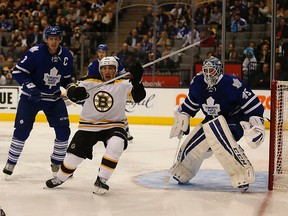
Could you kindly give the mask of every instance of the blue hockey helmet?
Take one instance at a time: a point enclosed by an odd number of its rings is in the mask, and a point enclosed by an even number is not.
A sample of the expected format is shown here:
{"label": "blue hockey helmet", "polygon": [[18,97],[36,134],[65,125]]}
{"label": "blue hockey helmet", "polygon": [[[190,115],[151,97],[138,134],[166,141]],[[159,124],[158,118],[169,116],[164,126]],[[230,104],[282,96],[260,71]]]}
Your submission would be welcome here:
{"label": "blue hockey helmet", "polygon": [[44,42],[47,42],[48,37],[51,36],[59,36],[62,41],[63,37],[62,31],[59,26],[49,26],[44,30],[43,37]]}
{"label": "blue hockey helmet", "polygon": [[213,56],[209,57],[211,58],[205,60],[203,63],[202,71],[203,71],[204,76],[209,88],[213,86],[217,83],[219,78],[223,73],[223,67],[221,61],[217,58]]}
{"label": "blue hockey helmet", "polygon": [[108,47],[107,44],[100,44],[99,46],[98,44],[97,51],[102,50],[106,51],[107,52],[108,51]]}

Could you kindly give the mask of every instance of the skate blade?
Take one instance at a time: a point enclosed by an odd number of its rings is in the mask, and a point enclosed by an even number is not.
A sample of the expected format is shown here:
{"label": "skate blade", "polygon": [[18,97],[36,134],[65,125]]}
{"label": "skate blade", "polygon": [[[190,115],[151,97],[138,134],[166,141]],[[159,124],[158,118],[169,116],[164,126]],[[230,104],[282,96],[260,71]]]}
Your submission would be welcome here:
{"label": "skate blade", "polygon": [[106,194],[106,193],[108,190],[101,188],[96,188],[98,189],[94,189],[93,194],[99,195],[103,195]]}

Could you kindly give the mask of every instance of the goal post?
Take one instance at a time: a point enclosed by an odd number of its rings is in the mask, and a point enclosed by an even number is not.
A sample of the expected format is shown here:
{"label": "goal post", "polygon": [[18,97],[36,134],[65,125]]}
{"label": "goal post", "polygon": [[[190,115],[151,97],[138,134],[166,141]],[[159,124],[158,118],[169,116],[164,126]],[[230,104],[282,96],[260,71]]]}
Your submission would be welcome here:
{"label": "goal post", "polygon": [[269,190],[277,189],[282,190],[288,190],[288,81],[275,81],[273,80],[271,88],[271,97],[270,132],[269,164],[268,185]]}

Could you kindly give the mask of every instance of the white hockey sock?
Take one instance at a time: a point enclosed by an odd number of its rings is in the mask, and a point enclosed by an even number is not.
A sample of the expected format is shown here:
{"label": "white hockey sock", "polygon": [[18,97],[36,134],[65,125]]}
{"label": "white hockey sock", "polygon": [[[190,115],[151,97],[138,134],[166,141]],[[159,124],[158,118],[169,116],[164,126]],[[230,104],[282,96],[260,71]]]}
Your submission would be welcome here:
{"label": "white hockey sock", "polygon": [[77,167],[84,159],[77,156],[73,154],[69,153],[68,152],[57,174],[57,177],[63,182],[67,180],[71,174],[75,171]]}
{"label": "white hockey sock", "polygon": [[107,180],[110,178],[114,171],[118,163],[118,161],[123,151],[124,147],[124,141],[122,138],[115,136],[114,136],[108,140],[107,143],[106,151],[102,158],[101,164],[99,170],[98,176]]}

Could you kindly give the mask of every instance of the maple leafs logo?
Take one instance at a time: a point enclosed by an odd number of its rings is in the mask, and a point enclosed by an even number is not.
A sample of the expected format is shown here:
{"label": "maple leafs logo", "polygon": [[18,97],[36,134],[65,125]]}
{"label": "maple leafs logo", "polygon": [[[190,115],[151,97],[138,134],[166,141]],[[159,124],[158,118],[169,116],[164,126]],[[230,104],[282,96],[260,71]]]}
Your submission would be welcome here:
{"label": "maple leafs logo", "polygon": [[217,116],[220,114],[218,114],[220,111],[220,106],[219,104],[215,104],[215,100],[211,97],[210,97],[206,100],[206,104],[204,104],[202,105],[203,109],[207,114],[208,115],[213,116]]}
{"label": "maple leafs logo", "polygon": [[50,90],[53,87],[51,86],[55,86],[60,82],[61,76],[62,75],[56,75],[58,74],[58,70],[54,67],[50,70],[50,74],[46,73],[45,72],[44,77],[45,85],[48,85],[49,87]]}

